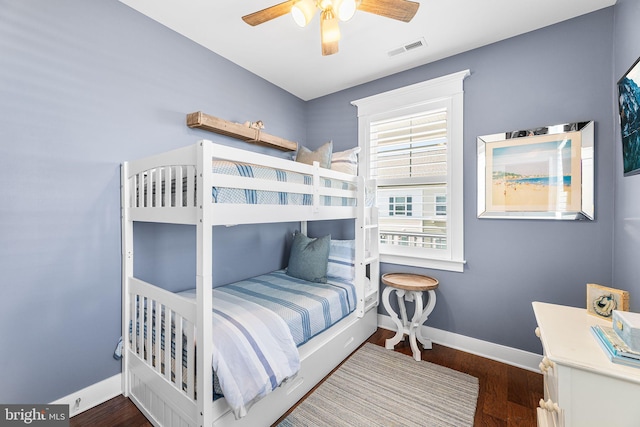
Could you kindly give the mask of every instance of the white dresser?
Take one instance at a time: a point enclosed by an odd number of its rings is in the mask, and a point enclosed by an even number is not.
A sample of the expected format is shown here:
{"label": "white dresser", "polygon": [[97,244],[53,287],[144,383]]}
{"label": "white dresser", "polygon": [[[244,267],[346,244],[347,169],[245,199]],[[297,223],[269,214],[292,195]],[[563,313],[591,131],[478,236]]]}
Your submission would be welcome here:
{"label": "white dresser", "polygon": [[611,326],[611,322],[589,315],[584,308],[577,308],[537,302],[532,303],[538,327],[535,332],[540,338],[543,346],[544,358],[540,366],[544,376],[544,401],[538,411],[538,426],[579,427],[640,427],[640,369],[612,363],[601,348],[590,330],[590,326],[598,324]]}

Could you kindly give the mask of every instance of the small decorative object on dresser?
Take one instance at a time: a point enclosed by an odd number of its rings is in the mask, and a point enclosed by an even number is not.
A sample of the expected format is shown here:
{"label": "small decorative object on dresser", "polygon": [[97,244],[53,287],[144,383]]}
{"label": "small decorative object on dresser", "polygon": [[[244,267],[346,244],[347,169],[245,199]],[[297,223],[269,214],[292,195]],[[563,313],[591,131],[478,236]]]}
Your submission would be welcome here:
{"label": "small decorative object on dresser", "polygon": [[640,313],[634,313],[616,310],[614,310],[612,318],[613,318],[613,329],[629,348],[634,352],[640,352]]}
{"label": "small decorative object on dresser", "polygon": [[587,284],[586,293],[587,296],[586,303],[587,312],[592,315],[607,319],[611,319],[613,310],[628,311],[629,309],[629,293],[626,291],[594,284]]}
{"label": "small decorative object on dresser", "polygon": [[607,326],[595,325],[591,327],[592,333],[602,349],[611,362],[633,367],[640,368],[640,354],[632,351],[613,329],[614,328]]}

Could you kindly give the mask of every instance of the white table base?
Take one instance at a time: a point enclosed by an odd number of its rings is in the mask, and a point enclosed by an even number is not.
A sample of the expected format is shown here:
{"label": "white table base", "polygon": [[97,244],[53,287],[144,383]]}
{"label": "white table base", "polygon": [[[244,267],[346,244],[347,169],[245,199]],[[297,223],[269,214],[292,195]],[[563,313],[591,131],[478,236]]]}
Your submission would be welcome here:
{"label": "white table base", "polygon": [[[390,315],[397,328],[395,336],[386,340],[385,345],[385,349],[393,349],[404,337],[404,335],[408,335],[414,359],[417,361],[421,360],[421,353],[416,341],[416,339],[423,345],[424,349],[431,349],[432,345],[431,340],[422,335],[421,327],[433,310],[436,303],[436,295],[434,290],[425,291],[428,295],[427,305],[424,307],[423,298],[423,291],[409,291],[388,286],[384,290],[382,296],[382,301],[386,310]],[[391,293],[395,291],[400,311],[401,320],[393,309],[390,304]],[[410,322],[408,321],[405,301],[415,301],[415,306],[413,316]]]}

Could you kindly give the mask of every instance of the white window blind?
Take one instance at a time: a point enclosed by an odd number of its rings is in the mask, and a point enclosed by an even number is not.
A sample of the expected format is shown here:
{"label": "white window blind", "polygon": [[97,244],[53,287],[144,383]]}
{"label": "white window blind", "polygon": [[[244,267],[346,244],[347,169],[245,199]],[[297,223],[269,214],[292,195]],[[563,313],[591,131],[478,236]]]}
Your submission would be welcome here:
{"label": "white window blind", "polygon": [[456,271],[464,271],[463,152],[463,80],[470,75],[469,69],[459,72],[353,101],[358,110],[358,134],[361,153],[359,172],[366,178],[375,178],[377,185],[376,195],[379,219],[380,257],[382,262]]}
{"label": "white window blind", "polygon": [[442,210],[442,196],[447,194],[447,109],[442,108],[375,121],[370,123],[370,177],[377,179],[378,189],[377,193],[380,233],[380,244],[385,245],[447,250],[447,225],[446,210]]}

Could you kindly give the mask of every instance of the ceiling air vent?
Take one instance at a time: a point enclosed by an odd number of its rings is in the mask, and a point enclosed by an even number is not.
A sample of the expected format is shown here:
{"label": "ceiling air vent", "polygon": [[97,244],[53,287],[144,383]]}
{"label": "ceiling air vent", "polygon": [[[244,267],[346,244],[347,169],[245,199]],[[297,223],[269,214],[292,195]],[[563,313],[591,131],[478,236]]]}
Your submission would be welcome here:
{"label": "ceiling air vent", "polygon": [[423,37],[419,39],[414,41],[413,41],[402,46],[398,48],[393,49],[388,52],[388,56],[392,57],[406,52],[420,48],[426,46],[426,42]]}

